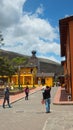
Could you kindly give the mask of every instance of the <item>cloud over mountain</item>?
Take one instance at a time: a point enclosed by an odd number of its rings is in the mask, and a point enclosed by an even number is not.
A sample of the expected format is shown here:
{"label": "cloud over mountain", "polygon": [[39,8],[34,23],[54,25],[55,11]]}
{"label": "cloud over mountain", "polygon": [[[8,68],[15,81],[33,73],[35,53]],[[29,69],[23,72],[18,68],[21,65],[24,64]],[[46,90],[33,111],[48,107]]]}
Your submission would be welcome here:
{"label": "cloud over mountain", "polygon": [[[1,0],[0,3],[0,28],[3,34],[4,38],[5,46],[3,47],[6,51],[7,50],[18,52],[22,54],[31,55],[31,51],[34,50],[36,50],[38,54],[38,56],[44,57],[48,58],[52,60],[52,58],[57,61],[57,59],[53,56],[56,55],[60,55],[60,46],[58,42],[57,42],[59,37],[58,35],[58,31],[57,27],[53,27],[50,23],[49,20],[45,19],[40,17],[40,15],[44,15],[44,11],[45,9],[43,5],[41,4],[36,8],[34,13],[25,11],[25,6],[22,6],[28,1],[26,0],[11,0],[13,1],[7,0]],[[23,10],[24,7],[24,12]],[[51,54],[53,53],[54,55]],[[47,54],[49,55],[46,55]]]}

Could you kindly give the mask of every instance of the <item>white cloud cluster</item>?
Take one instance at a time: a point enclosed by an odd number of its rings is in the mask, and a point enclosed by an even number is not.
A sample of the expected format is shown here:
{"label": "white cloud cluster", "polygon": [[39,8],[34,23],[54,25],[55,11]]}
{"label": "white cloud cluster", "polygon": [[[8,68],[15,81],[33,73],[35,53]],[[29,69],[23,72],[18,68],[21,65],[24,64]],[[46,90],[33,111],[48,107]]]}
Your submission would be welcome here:
{"label": "white cloud cluster", "polygon": [[[5,45],[4,49],[17,52],[22,54],[29,55],[31,54],[31,52],[33,49],[37,51],[37,53],[40,52],[42,56],[43,57],[44,57],[46,53],[52,53],[53,51],[53,54],[58,55],[60,54],[60,48],[59,44],[55,42],[58,37],[58,30],[56,28],[52,27],[48,20],[43,19],[39,17],[39,14],[42,14],[44,10],[42,5],[39,5],[41,6],[37,8],[34,14],[26,13],[28,12],[23,12],[23,4],[25,4],[26,0],[11,0],[13,1],[7,0],[1,0],[0,3],[0,28],[3,34],[4,38]],[[48,58],[50,58],[49,56]]]}
{"label": "white cloud cluster", "polygon": [[24,0],[15,0],[17,1],[13,0],[11,1],[9,0],[1,0],[0,3],[0,28],[3,29],[4,27],[4,29],[8,27],[13,26],[13,24],[15,24],[19,22],[22,11],[22,7]]}
{"label": "white cloud cluster", "polygon": [[37,14],[43,14],[44,9],[42,4],[41,3],[40,7],[37,8],[36,13]]}

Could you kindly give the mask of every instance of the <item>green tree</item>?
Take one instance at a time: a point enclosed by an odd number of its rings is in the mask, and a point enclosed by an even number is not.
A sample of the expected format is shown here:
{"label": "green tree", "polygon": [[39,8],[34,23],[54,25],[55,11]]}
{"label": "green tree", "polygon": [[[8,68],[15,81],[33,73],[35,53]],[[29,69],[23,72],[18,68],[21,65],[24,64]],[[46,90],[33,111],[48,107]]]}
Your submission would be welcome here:
{"label": "green tree", "polygon": [[13,58],[13,60],[9,60],[7,57],[3,58],[5,57],[0,57],[0,76],[2,76],[2,77],[6,75],[7,76],[10,78],[10,82],[11,82],[11,78],[14,73],[15,75],[15,72],[18,72],[18,78],[19,88],[20,86],[20,69],[21,65],[25,62],[25,58],[19,58],[21,57]]}
{"label": "green tree", "polygon": [[24,62],[25,64],[26,58],[21,57],[17,57],[12,59],[12,63],[15,67],[15,65],[18,66],[23,64]]}
{"label": "green tree", "polygon": [[5,63],[3,58],[1,56],[0,59],[0,75],[3,76],[4,76],[5,72],[4,74]]}
{"label": "green tree", "polygon": [[15,75],[16,70],[12,65],[9,60],[10,59],[6,58],[0,57],[0,74],[3,78],[4,75],[9,76],[11,82],[11,77],[14,73]]}
{"label": "green tree", "polygon": [[15,75],[15,73],[17,70],[11,63],[9,59],[7,57],[5,60],[5,73],[8,77],[9,75],[10,81],[11,83],[11,78],[14,73]]}
{"label": "green tree", "polygon": [[12,63],[17,70],[18,76],[18,87],[20,90],[20,69],[23,65],[24,67],[24,64],[26,60],[26,58],[21,57],[23,58],[17,57],[15,58],[13,58]]}

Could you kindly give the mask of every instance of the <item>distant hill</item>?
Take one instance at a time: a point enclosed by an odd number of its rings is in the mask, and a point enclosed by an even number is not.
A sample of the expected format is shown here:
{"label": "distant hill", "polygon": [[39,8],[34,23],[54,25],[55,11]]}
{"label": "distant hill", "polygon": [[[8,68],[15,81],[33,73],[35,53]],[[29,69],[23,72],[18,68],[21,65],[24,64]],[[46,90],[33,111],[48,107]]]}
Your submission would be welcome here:
{"label": "distant hill", "polygon": [[[52,73],[56,73],[61,74],[63,73],[63,66],[62,68],[61,64],[58,63],[48,59],[40,58],[37,57],[39,61],[40,65],[40,72]],[[0,49],[0,56],[7,57],[9,58],[7,59],[11,59],[10,60],[17,57],[22,57],[27,59],[28,60],[31,56],[24,55],[17,53],[13,52]]]}
{"label": "distant hill", "polygon": [[16,57],[24,57],[28,58],[30,56],[27,56],[14,52],[4,50],[0,49],[0,56],[7,57],[10,59],[12,59]]}

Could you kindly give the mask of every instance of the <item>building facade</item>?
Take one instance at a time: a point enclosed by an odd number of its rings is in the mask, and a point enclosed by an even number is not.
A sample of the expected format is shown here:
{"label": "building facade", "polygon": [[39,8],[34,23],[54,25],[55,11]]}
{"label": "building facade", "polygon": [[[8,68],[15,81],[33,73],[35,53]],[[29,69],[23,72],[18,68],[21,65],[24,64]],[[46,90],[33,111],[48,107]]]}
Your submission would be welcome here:
{"label": "building facade", "polygon": [[69,16],[71,17],[67,17],[63,19],[60,19],[59,22],[60,36],[61,50],[61,57],[64,57],[65,59],[65,60],[62,65],[63,65],[64,69],[65,82],[65,86],[66,90],[71,96],[71,100],[73,101],[73,16]]}
{"label": "building facade", "polygon": [[[27,85],[30,87],[42,86],[42,84],[49,85],[51,88],[53,86],[54,74],[55,73],[49,73],[49,71],[46,73],[44,68],[44,72],[42,71],[41,70],[42,67],[41,67],[39,59],[36,57],[36,51],[32,51],[32,55],[24,65],[18,66],[18,72],[11,76],[11,83],[12,85],[18,87],[16,86],[22,87],[20,86],[25,87]],[[6,82],[10,82],[9,78],[7,77],[8,76],[4,77],[4,79]]]}

